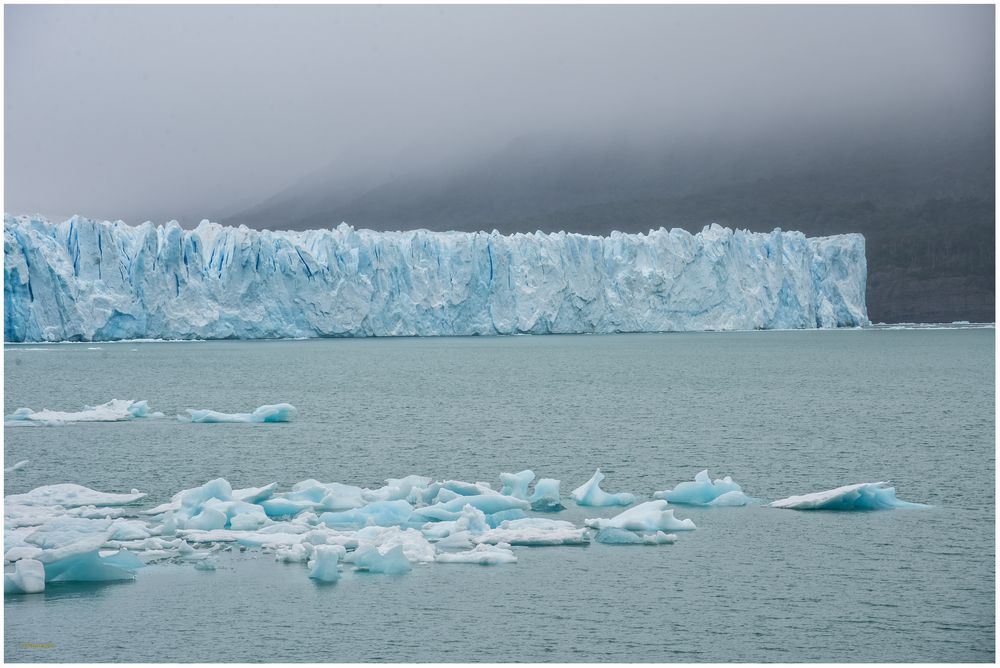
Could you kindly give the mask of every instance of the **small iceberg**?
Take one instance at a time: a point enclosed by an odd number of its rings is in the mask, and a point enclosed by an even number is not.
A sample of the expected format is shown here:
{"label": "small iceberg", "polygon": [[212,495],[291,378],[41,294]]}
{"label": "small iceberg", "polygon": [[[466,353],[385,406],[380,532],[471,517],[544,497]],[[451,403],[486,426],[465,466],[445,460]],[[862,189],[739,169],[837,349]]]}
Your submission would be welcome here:
{"label": "small iceberg", "polygon": [[113,399],[106,403],[96,406],[85,406],[83,410],[78,412],[64,412],[45,409],[36,412],[29,408],[19,408],[12,414],[5,416],[5,425],[30,424],[47,424],[52,425],[83,422],[114,422],[125,421],[141,418],[158,418],[163,417],[163,413],[151,411],[147,401]]}
{"label": "small iceberg", "polygon": [[402,545],[397,545],[383,553],[379,548],[373,545],[367,545],[358,548],[352,555],[352,561],[357,569],[379,574],[398,575],[409,573],[412,569],[410,562],[405,555]]}
{"label": "small iceberg", "polygon": [[589,481],[571,492],[571,496],[578,505],[585,506],[600,507],[620,505],[625,506],[630,505],[635,502],[635,495],[628,493],[609,494],[600,488],[600,482],[605,479],[605,475],[598,469]]}
{"label": "small iceberg", "polygon": [[561,481],[549,478],[542,478],[536,482],[533,493],[528,499],[531,504],[531,509],[537,512],[556,512],[564,509],[565,507],[561,502],[559,489]]}
{"label": "small iceberg", "polygon": [[590,543],[590,533],[584,528],[578,528],[570,522],[537,518],[524,518],[513,520],[506,520],[497,527],[469,537],[473,543],[504,544],[526,546],[585,545]]}
{"label": "small iceberg", "polygon": [[308,565],[310,569],[309,577],[324,582],[333,582],[339,580],[340,576],[339,563],[340,558],[345,555],[345,549],[337,545],[317,545],[313,551],[313,558],[309,561]]}
{"label": "small iceberg", "polygon": [[4,594],[23,594],[42,593],[45,588],[45,573],[43,564],[35,559],[26,558],[15,561],[13,573],[4,573]]}
{"label": "small iceberg", "polygon": [[721,479],[711,480],[707,469],[696,474],[694,482],[682,482],[673,489],[654,493],[654,499],[662,499],[674,504],[685,505],[710,506],[745,506],[751,503],[752,499],[743,493],[741,486],[735,482],[728,476]]}
{"label": "small iceberg", "polygon": [[26,493],[6,496],[4,500],[5,512],[13,506],[59,506],[63,508],[71,508],[85,506],[112,506],[129,504],[144,498],[147,494],[132,490],[129,494],[107,493],[98,491],[76,484],[64,483],[38,487]]}
{"label": "small iceberg", "polygon": [[330,528],[341,529],[356,529],[368,526],[378,526],[385,527],[402,525],[408,521],[413,512],[413,508],[407,501],[401,500],[393,501],[378,501],[370,503],[362,508],[338,512],[327,512],[320,515],[319,521]]}
{"label": "small iceberg", "polygon": [[528,488],[535,477],[534,471],[529,470],[525,470],[515,474],[509,473],[501,473],[500,478],[502,485],[501,494],[523,500],[528,500]]}
{"label": "small iceberg", "polygon": [[680,520],[674,517],[674,511],[665,500],[655,500],[642,503],[611,518],[597,518],[584,520],[587,526],[601,530],[612,528],[640,532],[647,532],[683,530],[693,530],[697,528],[691,519]]}
{"label": "small iceberg", "polygon": [[9,467],[4,468],[4,472],[7,473],[22,470],[29,464],[30,460],[22,460]]}
{"label": "small iceberg", "polygon": [[297,416],[297,409],[290,404],[282,403],[280,404],[260,406],[251,413],[235,413],[231,414],[205,409],[185,409],[187,417],[178,415],[179,419],[189,421],[193,423],[270,423],[289,422]]}
{"label": "small iceberg", "polygon": [[602,544],[619,545],[650,545],[673,544],[677,539],[676,534],[668,534],[658,530],[654,533],[646,532],[638,532],[615,528],[607,528],[598,531],[595,537],[595,541]]}
{"label": "small iceberg", "polygon": [[906,502],[896,498],[895,488],[886,486],[888,481],[872,483],[863,483],[844,486],[825,491],[790,497],[772,502],[769,507],[789,509],[806,510],[861,511],[908,508],[924,508],[931,507],[925,504]]}
{"label": "small iceberg", "polygon": [[45,578],[46,582],[88,582],[130,580],[135,578],[135,570],[145,567],[145,563],[125,549],[106,556],[101,554],[101,547],[110,536],[98,534],[61,547],[44,550],[35,558],[44,565]]}
{"label": "small iceberg", "polygon": [[507,544],[492,545],[483,543],[477,545],[470,550],[452,553],[438,553],[435,560],[440,563],[456,563],[486,565],[495,565],[509,563],[516,563],[517,558]]}

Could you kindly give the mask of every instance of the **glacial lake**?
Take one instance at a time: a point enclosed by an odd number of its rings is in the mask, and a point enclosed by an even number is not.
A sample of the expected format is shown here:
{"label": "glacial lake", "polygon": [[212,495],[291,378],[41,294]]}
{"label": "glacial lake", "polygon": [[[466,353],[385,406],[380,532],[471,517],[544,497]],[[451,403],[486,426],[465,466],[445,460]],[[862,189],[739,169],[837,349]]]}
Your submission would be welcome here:
{"label": "glacial lake", "polygon": [[[713,476],[731,475],[751,496],[771,500],[857,482],[891,480],[901,499],[931,504],[932,508],[861,513],[676,507],[699,526],[666,546],[515,547],[516,565],[418,565],[404,577],[346,572],[337,584],[316,584],[302,564],[282,564],[257,551],[224,553],[215,572],[196,571],[191,565],[150,565],[131,582],[111,584],[50,584],[42,595],[4,596],[5,660],[18,662],[227,661],[521,661],[994,662],[995,330],[863,330],[626,335],[6,345],[4,414],[23,406],[73,411],[116,398],[146,400],[167,419],[4,429],[6,464],[29,458],[27,469],[5,474],[6,495],[67,481],[106,491],[148,491],[142,509],[221,475],[238,488],[278,481],[282,490],[307,477],[377,487],[387,478],[412,474],[497,484],[499,472],[527,469],[560,480],[567,509],[554,517],[575,521],[618,513],[621,509],[582,509],[567,499],[600,466],[608,492],[629,491],[645,499],[708,468]],[[239,412],[279,401],[299,407],[298,420],[287,424],[189,424],[172,418],[187,407]]]}

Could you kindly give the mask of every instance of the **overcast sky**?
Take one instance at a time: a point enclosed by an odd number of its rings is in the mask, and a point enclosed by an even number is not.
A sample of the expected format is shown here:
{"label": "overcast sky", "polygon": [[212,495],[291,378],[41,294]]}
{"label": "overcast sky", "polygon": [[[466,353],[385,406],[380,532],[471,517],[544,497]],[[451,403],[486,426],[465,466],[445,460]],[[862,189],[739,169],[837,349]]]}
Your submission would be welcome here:
{"label": "overcast sky", "polygon": [[890,119],[923,113],[947,115],[972,107],[993,110],[993,6],[556,7],[120,6],[5,6],[5,210],[128,220],[214,217],[257,203],[305,175],[334,161],[379,170],[419,167],[422,159],[446,160],[489,150],[521,134],[562,131],[584,135],[624,134],[662,138],[781,132],[790,128],[818,132],[837,123]]}

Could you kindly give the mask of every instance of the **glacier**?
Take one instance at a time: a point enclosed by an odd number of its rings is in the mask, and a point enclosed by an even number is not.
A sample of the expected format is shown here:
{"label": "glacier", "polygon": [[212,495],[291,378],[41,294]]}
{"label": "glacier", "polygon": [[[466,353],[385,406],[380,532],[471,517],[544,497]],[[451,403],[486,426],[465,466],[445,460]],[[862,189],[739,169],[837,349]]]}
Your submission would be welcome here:
{"label": "glacier", "polygon": [[406,336],[645,332],[853,327],[869,324],[865,303],[866,263],[864,238],[856,233],[809,239],[799,232],[754,233],[710,225],[697,234],[661,228],[642,235],[613,232],[606,237],[561,233],[374,232],[342,224],[332,229],[282,232],[229,227],[206,221],[187,231],[174,221],[163,225],[99,221],[76,216],[58,224],[39,217],[4,215],[4,335],[7,342],[104,341],[128,339],[237,339],[357,336]]}

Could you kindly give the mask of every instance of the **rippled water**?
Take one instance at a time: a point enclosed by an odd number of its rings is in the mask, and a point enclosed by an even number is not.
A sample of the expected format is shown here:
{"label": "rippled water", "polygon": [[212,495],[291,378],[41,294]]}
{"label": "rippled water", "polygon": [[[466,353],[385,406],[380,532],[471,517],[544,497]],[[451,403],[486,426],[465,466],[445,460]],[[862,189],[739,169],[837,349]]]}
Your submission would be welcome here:
{"label": "rippled water", "polygon": [[[56,482],[73,482],[112,492],[140,488],[156,504],[178,491],[222,475],[239,487],[279,481],[284,488],[305,478],[369,485],[414,472],[438,478],[497,481],[498,472],[526,469],[562,480],[564,495],[600,467],[609,475],[604,489],[650,495],[708,468],[716,475],[731,474],[751,495],[771,499],[857,482],[892,479],[902,499],[934,504],[929,510],[864,513],[808,513],[761,508],[678,509],[699,526],[672,546],[517,548],[518,564],[495,567],[429,565],[400,578],[353,574],[328,587],[310,581],[302,565],[284,565],[251,551],[228,556],[215,573],[164,565],[142,569],[134,582],[99,586],[51,585],[43,595],[5,597],[5,659],[23,661],[994,661],[994,330],[959,329],[936,331],[849,331],[593,336],[95,344],[5,347],[5,414],[21,406],[71,410],[117,398],[145,399],[169,415],[190,407],[243,412],[265,403],[290,402],[300,409],[299,421],[278,425],[194,425],[168,420],[5,429],[5,461],[32,460],[27,469],[5,475],[6,494]],[[574,520],[615,513],[572,508],[559,517]]]}

